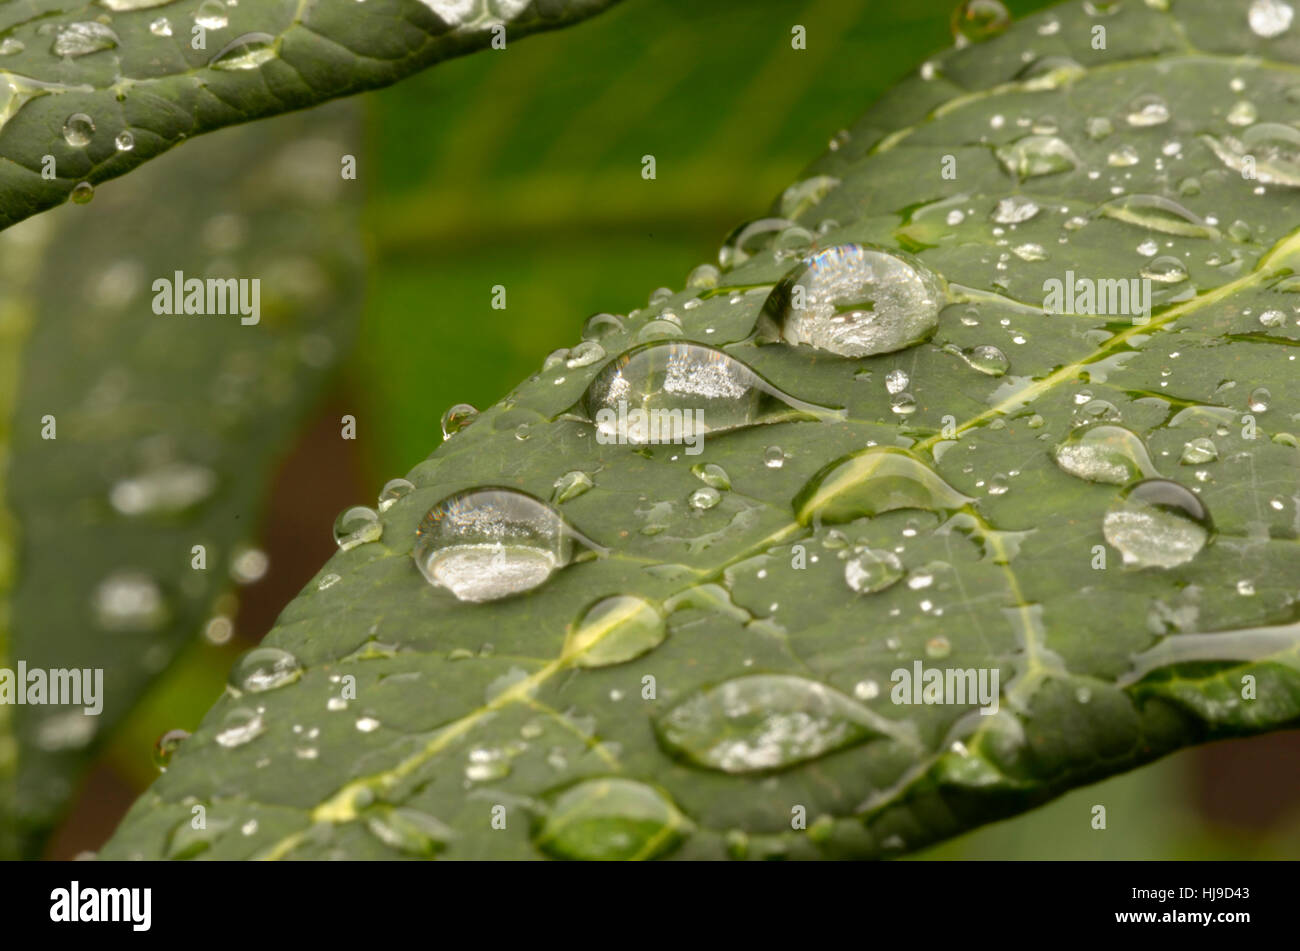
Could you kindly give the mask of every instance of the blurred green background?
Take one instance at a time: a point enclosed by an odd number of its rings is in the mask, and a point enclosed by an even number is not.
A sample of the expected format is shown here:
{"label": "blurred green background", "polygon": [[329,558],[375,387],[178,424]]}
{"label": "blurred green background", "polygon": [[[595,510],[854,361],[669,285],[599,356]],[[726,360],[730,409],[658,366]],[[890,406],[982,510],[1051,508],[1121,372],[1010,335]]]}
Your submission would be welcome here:
{"label": "blurred green background", "polygon": [[[167,728],[192,728],[221,690],[232,658],[263,636],[282,607],[331,553],[330,523],[338,508],[373,499],[383,482],[408,471],[440,442],[439,417],[454,402],[488,406],[537,369],[550,350],[573,345],[588,314],[641,307],[656,286],[679,287],[693,266],[712,259],[732,226],[765,213],[772,199],[884,90],[949,40],[952,0],[627,0],[611,12],[573,28],[453,61],[364,99],[366,138],[359,167],[371,264],[358,344],[334,393],[284,461],[262,536],[272,566],[265,579],[243,591],[236,639],[221,647],[199,641],[145,701],[100,758],[48,855],[65,858],[100,845],[129,803],[153,778],[150,745]],[[1078,791],[1025,817],[978,830],[919,856],[939,858],[1297,858],[1300,850],[1300,742],[1291,733],[1186,752],[1144,770]],[[358,417],[358,440],[338,440],[338,418],[346,412]],[[1090,828],[1092,805],[1107,806],[1107,830]],[[1007,5],[1019,16],[1051,4],[1028,0]],[[807,50],[791,49],[791,28],[806,27]],[[655,155],[657,179],[641,179],[641,158]],[[506,287],[507,309],[490,308],[491,288]]]}

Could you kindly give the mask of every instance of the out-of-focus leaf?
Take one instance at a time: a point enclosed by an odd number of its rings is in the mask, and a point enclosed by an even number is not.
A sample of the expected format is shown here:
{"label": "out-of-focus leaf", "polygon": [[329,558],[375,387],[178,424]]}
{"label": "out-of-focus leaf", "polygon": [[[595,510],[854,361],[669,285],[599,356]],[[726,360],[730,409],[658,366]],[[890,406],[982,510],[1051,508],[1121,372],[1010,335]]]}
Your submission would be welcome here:
{"label": "out-of-focus leaf", "polygon": [[[232,695],[221,700],[105,848],[105,857],[859,857],[901,854],[1200,741],[1288,727],[1300,718],[1297,600],[1296,308],[1290,303],[1297,256],[1293,78],[1300,33],[1260,37],[1243,4],[1188,0],[1171,5],[1068,4],[1018,24],[1003,35],[941,55],[879,102],[772,210],[799,223],[715,281],[707,272],[624,320],[622,328],[557,359],[411,471],[414,489],[381,514],[382,537],[338,554],[279,619],[260,655],[237,667]],[[427,583],[411,560],[417,537],[458,520],[425,513],[452,494],[488,485],[521,490],[553,504],[598,550],[523,595],[471,604]],[[726,360],[742,361],[794,400],[831,408],[708,434],[698,457],[679,446],[606,445],[572,412],[611,359],[654,338],[725,348],[725,357],[673,350],[663,393],[735,394],[753,383]],[[801,275],[815,305],[838,305],[815,330],[904,325],[923,341],[858,358],[754,338],[797,299],[781,279]],[[1150,320],[1076,307],[1045,313],[1046,281],[1142,279],[1154,288]],[[910,704],[895,683],[918,668],[999,674],[998,711],[972,701]],[[538,561],[510,561],[517,536],[501,532],[501,559],[459,579],[490,588]],[[853,296],[816,283],[826,272],[867,289]],[[460,503],[488,522],[498,498]],[[191,830],[192,804],[206,805],[208,829]],[[936,296],[944,305],[931,329],[924,317]],[[921,288],[904,267],[933,272]],[[752,412],[712,401],[708,413]],[[1247,153],[1262,174],[1242,176]]]}

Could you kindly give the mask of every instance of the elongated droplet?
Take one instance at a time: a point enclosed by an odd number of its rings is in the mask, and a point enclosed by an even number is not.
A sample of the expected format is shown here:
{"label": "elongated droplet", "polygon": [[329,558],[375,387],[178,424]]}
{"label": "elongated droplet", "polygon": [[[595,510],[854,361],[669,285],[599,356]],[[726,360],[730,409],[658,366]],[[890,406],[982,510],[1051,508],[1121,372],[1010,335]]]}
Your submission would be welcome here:
{"label": "elongated droplet", "polygon": [[731,489],[731,484],[729,476],[721,466],[711,463],[693,465],[691,469],[692,474],[707,486],[722,491],[727,491]]}
{"label": "elongated droplet", "polygon": [[1300,188],[1300,130],[1280,123],[1265,122],[1252,125],[1244,131],[1239,139],[1232,136],[1217,137],[1208,135],[1201,137],[1223,163],[1235,172],[1253,172],[1250,177],[1265,185],[1274,184]]}
{"label": "elongated droplet", "polygon": [[584,340],[599,340],[605,337],[623,330],[623,320],[616,315],[605,313],[597,313],[588,318],[584,325],[582,336]]}
{"label": "elongated droplet", "polygon": [[450,828],[430,815],[411,808],[401,807],[381,810],[366,817],[366,828],[385,844],[406,854],[425,858],[430,857],[442,850],[454,834]]}
{"label": "elongated droplet", "polygon": [[840,411],[801,401],[773,386],[742,362],[720,350],[699,344],[657,342],[634,347],[606,365],[591,383],[582,400],[586,415],[596,426],[598,441],[639,445],[650,443],[683,443],[707,434],[759,424],[773,411],[783,407],[818,416],[842,416]]}
{"label": "elongated droplet", "polygon": [[550,797],[546,815],[535,827],[533,841],[538,850],[559,859],[599,861],[654,859],[676,849],[692,830],[692,825],[665,794],[647,784],[623,778],[610,777],[585,780]]}
{"label": "elongated droplet", "polygon": [[302,667],[294,655],[281,649],[270,647],[258,647],[247,652],[236,662],[229,675],[229,685],[240,693],[257,693],[278,688],[294,682],[302,676]]}
{"label": "elongated droplet", "polygon": [[989,376],[1000,377],[1006,374],[1010,367],[1010,361],[1006,354],[998,347],[991,345],[979,345],[967,350],[958,352],[967,365],[981,373]]}
{"label": "elongated droplet", "polygon": [[929,337],[937,326],[939,310],[947,301],[942,279],[909,255],[856,244],[834,246],[805,259],[800,267],[775,287],[762,310],[760,329],[764,337],[813,347],[849,358],[902,350]]}
{"label": "elongated droplet", "polygon": [[718,256],[719,264],[723,271],[729,270],[744,263],[751,257],[770,245],[781,232],[795,223],[786,218],[770,217],[754,220],[737,227],[725,239]]}
{"label": "elongated droplet", "polygon": [[110,28],[104,24],[93,21],[85,21],[64,24],[57,27],[57,32],[51,51],[58,56],[78,57],[117,47],[119,42],[117,34]]}
{"label": "elongated droplet", "polygon": [[1107,541],[1120,551],[1126,566],[1172,568],[1189,562],[1203,549],[1211,534],[1212,525],[1208,511],[1197,495],[1177,483],[1162,479],[1148,479],[1126,490],[1104,517],[1103,530]]}
{"label": "elongated droplet", "polygon": [[474,602],[494,600],[531,590],[546,581],[554,571],[572,562],[575,541],[598,552],[604,550],[567,523],[551,506],[532,496],[509,488],[487,487],[456,493],[431,508],[420,524],[412,556],[429,584],[447,589],[460,600]]}
{"label": "elongated droplet", "polygon": [[575,470],[565,473],[553,482],[554,493],[551,501],[558,503],[563,503],[579,496],[588,491],[594,484],[592,479],[585,471]]}
{"label": "elongated droplet", "polygon": [[1053,458],[1061,469],[1073,476],[1094,482],[1124,485],[1142,478],[1159,477],[1141,438],[1125,428],[1111,425],[1100,425],[1074,431],[1053,450]]}
{"label": "elongated droplet", "polygon": [[161,771],[165,771],[177,749],[191,734],[185,730],[175,729],[163,733],[155,743],[153,751],[153,760],[156,767]]}
{"label": "elongated droplet", "polygon": [[1106,202],[1097,210],[1100,215],[1161,233],[1195,238],[1214,239],[1219,238],[1219,230],[1177,202],[1159,195],[1138,194],[1125,196]]}
{"label": "elongated droplet", "polygon": [[699,766],[735,774],[781,769],[896,731],[890,723],[852,699],[816,681],[789,675],[757,675],[740,677],[694,693],[655,721],[656,733],[662,745],[673,754]]}
{"label": "elongated droplet", "polygon": [[619,595],[602,599],[587,609],[570,630],[563,653],[576,667],[601,667],[625,662],[648,652],[664,641],[667,632],[665,618],[661,609],[647,599],[630,595]]}
{"label": "elongated droplet", "polygon": [[441,428],[444,440],[448,439],[474,422],[479,414],[478,410],[470,404],[462,403],[454,405],[445,412],[441,419]]}
{"label": "elongated droplet", "polygon": [[275,37],[270,34],[262,32],[252,32],[241,35],[232,40],[214,54],[208,64],[211,68],[230,71],[255,69],[277,56],[274,46]]}
{"label": "elongated droplet", "polygon": [[402,498],[408,494],[414,489],[414,485],[409,480],[402,478],[395,478],[385,483],[378,498],[377,506],[379,512],[386,512]]}
{"label": "elongated droplet", "polygon": [[1079,165],[1079,159],[1067,143],[1056,135],[1029,135],[996,149],[995,155],[1009,173],[1021,180],[1071,171]]}
{"label": "elongated droplet", "polygon": [[898,509],[913,508],[937,512],[955,511],[974,500],[955,489],[926,464],[907,451],[891,447],[872,447],[834,460],[815,474],[794,499],[794,510],[799,523],[806,524],[815,517],[827,523],[839,523]]}
{"label": "elongated droplet", "polygon": [[382,536],[383,525],[375,511],[365,506],[353,506],[341,512],[334,523],[333,532],[335,541],[341,551],[347,551],[360,545],[376,541]]}
{"label": "elongated droplet", "polygon": [[874,593],[885,590],[899,581],[905,573],[902,563],[895,553],[881,549],[867,549],[856,554],[845,562],[845,581],[854,592],[862,594]]}

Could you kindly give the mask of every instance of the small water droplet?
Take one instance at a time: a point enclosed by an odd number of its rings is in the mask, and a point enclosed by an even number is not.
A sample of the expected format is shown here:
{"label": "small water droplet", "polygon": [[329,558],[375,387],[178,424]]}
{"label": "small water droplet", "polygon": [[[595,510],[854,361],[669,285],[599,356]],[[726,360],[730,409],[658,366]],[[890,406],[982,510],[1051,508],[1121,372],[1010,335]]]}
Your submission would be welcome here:
{"label": "small water droplet", "polygon": [[229,675],[229,685],[238,693],[258,693],[282,687],[298,680],[302,674],[302,667],[294,655],[281,649],[270,647],[257,647],[243,654],[236,662]]}
{"label": "small water droplet", "polygon": [[81,148],[89,144],[96,129],[93,119],[85,113],[74,113],[67,118],[62,128],[62,133],[65,140],[70,146]]}
{"label": "small water droplet", "polygon": [[1188,275],[1186,268],[1178,258],[1168,255],[1154,258],[1140,268],[1141,276],[1160,283],[1172,284],[1181,282],[1187,279]]}
{"label": "small water droplet", "polygon": [[161,771],[165,772],[175,752],[180,746],[191,734],[185,730],[175,729],[163,733],[156,741],[153,750],[153,763]]}
{"label": "small water droplet", "polygon": [[780,232],[795,223],[786,218],[768,217],[748,222],[736,228],[728,235],[719,251],[719,264],[723,271],[729,270],[742,264],[769,246]]}
{"label": "small water droplet", "polygon": [[265,732],[266,727],[261,715],[255,710],[245,707],[236,707],[227,713],[223,721],[222,728],[215,736],[216,742],[222,747],[231,748],[243,745]]}
{"label": "small water droplet", "polygon": [[695,510],[705,510],[710,509],[717,505],[721,498],[719,490],[707,486],[696,490],[689,496],[689,503]]}
{"label": "small water droplet", "polygon": [[390,480],[383,486],[377,501],[378,512],[386,512],[402,498],[411,492],[415,487],[408,479],[398,477]]}
{"label": "small water droplet", "polygon": [[444,413],[441,419],[441,429],[444,441],[472,424],[479,414],[478,410],[470,404],[460,403],[452,406]]}
{"label": "small water droplet", "polygon": [[348,551],[360,545],[376,541],[382,536],[383,525],[375,511],[365,506],[353,506],[340,513],[333,526],[333,538],[341,551]]}
{"label": "small water droplet", "polygon": [[785,459],[784,451],[778,446],[769,446],[764,450],[763,461],[765,466],[769,468],[779,468],[783,467]]}
{"label": "small water droplet", "polygon": [[133,134],[128,130],[122,130],[115,138],[114,143],[117,150],[122,152],[131,151],[134,147],[135,143]]}
{"label": "small water droplet", "polygon": [[1006,7],[998,0],[965,0],[954,11],[951,18],[951,30],[956,46],[963,47],[972,43],[981,42],[1003,33],[1011,23],[1011,16]]}
{"label": "small water droplet", "polygon": [[1270,391],[1264,387],[1257,387],[1249,393],[1248,402],[1248,407],[1252,412],[1261,413],[1267,411],[1270,405],[1271,397]]}
{"label": "small water droplet", "polygon": [[854,592],[862,594],[879,592],[891,587],[903,577],[904,569],[900,559],[892,552],[881,549],[867,549],[856,553],[845,562],[844,573],[846,583]]}
{"label": "small water droplet", "polygon": [[366,828],[383,843],[407,855],[426,858],[436,855],[454,835],[450,829],[432,816],[411,808],[399,807],[378,811],[366,817]]}
{"label": "small water droplet", "polygon": [[580,343],[571,350],[565,364],[566,368],[574,369],[587,366],[605,358],[606,353],[603,347],[595,341],[588,340]]}
{"label": "small water droplet", "polygon": [[1170,120],[1170,112],[1168,106],[1164,99],[1153,93],[1147,93],[1137,97],[1130,103],[1128,113],[1126,117],[1128,123],[1135,127],[1149,127],[1164,124]]}
{"label": "small water droplet", "polygon": [[250,32],[237,37],[229,42],[213,55],[208,64],[211,68],[230,71],[255,69],[276,57],[275,37],[270,34],[262,32]]}
{"label": "small water droplet", "polygon": [[56,56],[77,57],[118,47],[119,39],[115,32],[105,24],[93,21],[83,21],[57,25],[52,51]]}
{"label": "small water droplet", "polygon": [[544,853],[558,859],[600,861],[653,859],[667,854],[677,848],[692,829],[691,824],[666,795],[655,788],[639,781],[610,777],[584,780],[552,796],[545,816],[536,824],[533,834],[534,845]]}
{"label": "small water droplet", "polygon": [[90,182],[82,181],[75,185],[70,193],[70,197],[73,202],[79,204],[87,204],[94,198],[94,187]]}
{"label": "small water droplet", "polygon": [[220,0],[204,0],[197,9],[194,18],[197,25],[208,30],[218,30],[226,27],[228,23],[228,17],[225,4]]}
{"label": "small water droplet", "polygon": [[173,31],[169,20],[165,17],[161,17],[152,21],[149,26],[150,31],[152,35],[160,37],[168,37],[172,35]]}
{"label": "small water droplet", "polygon": [[1248,11],[1248,21],[1251,31],[1262,38],[1271,38],[1276,37],[1288,31],[1293,21],[1294,11],[1291,5],[1283,0],[1254,0]]}
{"label": "small water droplet", "polygon": [[731,484],[728,474],[721,466],[710,463],[697,463],[691,467],[691,473],[708,486],[723,491],[731,490]]}
{"label": "small water droplet", "polygon": [[1053,457],[1059,467],[1069,474],[1088,481],[1123,485],[1140,478],[1150,478],[1158,476],[1145,444],[1138,435],[1122,427],[1110,425],[1099,425],[1084,429],[1075,429],[1053,452]]}
{"label": "small water droplet", "polygon": [[619,316],[607,313],[597,313],[588,318],[583,327],[582,336],[583,340],[599,340],[605,337],[623,331],[623,320]]}
{"label": "small water droplet", "polygon": [[1202,465],[1218,460],[1218,451],[1216,445],[1210,438],[1200,437],[1186,443],[1181,454],[1180,463],[1186,465]]}
{"label": "small water droplet", "polygon": [[1210,537],[1211,523],[1208,511],[1196,495],[1177,483],[1162,479],[1148,479],[1127,489],[1108,511],[1103,519],[1103,531],[1107,541],[1120,551],[1126,566],[1172,568],[1189,562],[1202,550]]}
{"label": "small water droplet", "polygon": [[995,154],[1007,172],[1021,180],[1072,171],[1079,165],[1079,159],[1069,145],[1060,137],[1053,135],[1029,135],[996,149]]}
{"label": "small water droplet", "polygon": [[658,606],[643,598],[630,595],[618,595],[605,598],[588,607],[570,629],[563,653],[575,666],[592,668],[619,664],[643,655],[661,644],[667,635],[664,613]]}

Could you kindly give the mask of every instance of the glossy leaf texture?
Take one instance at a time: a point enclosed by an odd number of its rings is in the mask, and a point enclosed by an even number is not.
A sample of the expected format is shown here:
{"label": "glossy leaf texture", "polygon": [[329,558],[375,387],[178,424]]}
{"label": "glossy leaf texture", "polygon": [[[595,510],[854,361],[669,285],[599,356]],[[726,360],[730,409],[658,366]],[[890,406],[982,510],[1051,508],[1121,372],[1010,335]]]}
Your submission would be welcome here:
{"label": "glossy leaf texture", "polygon": [[[1263,35],[1251,3],[1153,2],[1066,4],[936,57],[880,101],[774,204],[769,221],[733,234],[720,259],[621,319],[589,322],[582,341],[458,431],[407,476],[415,486],[382,512],[368,540],[338,554],[283,614],[261,649],[232,673],[231,687],[101,852],[107,858],[751,858],[886,857],[905,853],[1197,742],[1290,727],[1300,718],[1296,360],[1300,200],[1290,124],[1300,117],[1300,30]],[[619,402],[678,412],[678,444],[648,444]],[[997,674],[996,701],[973,696]]]}
{"label": "glossy leaf texture", "polygon": [[[10,805],[0,816],[10,855],[37,853],[91,755],[183,647],[204,633],[219,644],[237,621],[230,591],[260,573],[253,515],[263,506],[265,487],[298,424],[350,342],[361,295],[362,258],[356,185],[339,177],[336,155],[354,150],[358,124],[351,104],[337,104],[274,124],[229,130],[198,147],[170,155],[86,205],[56,209],[0,235],[4,273],[0,294],[6,373],[3,543],[6,559],[0,650],[5,668],[103,670],[96,716],[75,705],[0,705],[0,784]],[[259,280],[256,312],[237,312],[237,293],[221,309],[204,315],[155,313],[159,280],[176,289],[179,281],[202,278]]]}
{"label": "glossy leaf texture", "polygon": [[323,0],[304,4],[290,0],[97,0],[75,9],[42,0],[0,8],[0,188],[0,228],[79,195],[84,189],[123,174],[186,139],[228,125],[277,114],[389,84],[442,60],[571,23],[608,7],[615,0]]}

